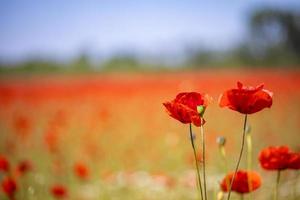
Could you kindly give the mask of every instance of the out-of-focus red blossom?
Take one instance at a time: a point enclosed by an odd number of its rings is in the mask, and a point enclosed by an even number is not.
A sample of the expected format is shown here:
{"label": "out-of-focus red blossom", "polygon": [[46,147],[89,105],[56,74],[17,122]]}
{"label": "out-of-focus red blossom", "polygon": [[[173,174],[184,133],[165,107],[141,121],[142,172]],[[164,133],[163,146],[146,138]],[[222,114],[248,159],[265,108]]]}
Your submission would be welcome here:
{"label": "out-of-focus red blossom", "polygon": [[152,178],[155,183],[155,184],[164,186],[170,188],[174,187],[176,184],[176,180],[171,177],[163,173],[156,173],[151,175]]}
{"label": "out-of-focus red blossom", "polygon": [[52,162],[52,163],[51,167],[54,174],[58,176],[62,176],[65,172],[63,164],[61,159],[54,159]]}
{"label": "out-of-focus red blossom", "polygon": [[5,156],[1,155],[0,156],[0,173],[1,171],[4,172],[8,172],[10,168],[10,166],[9,162]]}
{"label": "out-of-focus red blossom", "polygon": [[[249,171],[239,170],[236,175],[234,181],[232,185],[232,191],[243,194],[244,193],[248,193],[253,191],[257,189],[261,186],[261,178],[259,174],[253,171]],[[221,186],[222,191],[227,192],[229,188],[227,186],[226,181],[229,181],[230,185],[231,183],[233,178],[234,172],[230,172],[232,173],[227,174],[222,181],[220,186]],[[251,185],[251,187],[249,187],[249,182]]]}
{"label": "out-of-focus red blossom", "polygon": [[290,157],[289,164],[288,168],[291,169],[299,170],[300,168],[300,153],[294,153],[294,152],[290,154]]}
{"label": "out-of-focus red blossom", "polygon": [[51,187],[50,191],[53,196],[54,197],[58,199],[66,198],[68,194],[67,188],[65,186],[61,185],[55,185]]}
{"label": "out-of-focus red blossom", "polygon": [[87,166],[83,163],[81,162],[77,162],[76,164],[75,162],[74,168],[74,172],[79,178],[83,179],[87,179],[89,176],[89,170]]}
{"label": "out-of-focus red blossom", "polygon": [[203,106],[205,110],[207,106],[208,102],[207,98],[203,95],[199,93],[193,92],[185,92],[183,93],[179,93],[173,101],[167,102],[163,103],[163,104],[166,108],[169,115],[175,119],[185,124],[189,123],[193,123],[195,126],[199,126],[204,125],[205,121],[198,112],[197,110],[197,106]]}
{"label": "out-of-focus red blossom", "polygon": [[249,87],[243,86],[243,84],[239,82],[237,82],[237,89],[231,89],[226,91],[220,96],[219,103],[220,107],[227,107],[232,110],[237,111],[243,114],[252,114],[257,112],[263,109],[268,107],[269,109],[272,105],[272,98],[273,94],[270,91],[263,89],[264,85],[262,84],[258,86],[254,87]]}
{"label": "out-of-focus red blossom", "polygon": [[289,168],[289,165],[292,151],[286,146],[281,146],[275,147],[271,146],[262,150],[259,155],[259,160],[262,167],[263,168],[267,170],[283,170]]}
{"label": "out-of-focus red blossom", "polygon": [[17,184],[16,182],[13,178],[9,177],[5,177],[2,182],[1,185],[3,191],[7,196],[10,200],[14,200],[15,198],[15,194],[17,190]]}
{"label": "out-of-focus red blossom", "polygon": [[105,171],[101,173],[101,177],[105,182],[112,183],[114,180],[115,182],[115,177],[113,172],[109,170],[107,171]]}
{"label": "out-of-focus red blossom", "polygon": [[194,171],[192,170],[188,171],[186,171],[179,179],[179,184],[184,186],[188,188],[195,188],[197,186],[196,175]]}
{"label": "out-of-focus red blossom", "polygon": [[45,133],[44,138],[44,140],[46,144],[47,149],[52,153],[53,153],[57,152],[58,148],[58,144],[59,140],[58,136],[58,132],[54,129],[55,130],[49,130]]}
{"label": "out-of-focus red blossom", "polygon": [[65,126],[66,126],[67,122],[67,115],[65,111],[63,110],[59,110],[53,115],[55,116],[51,119],[50,119],[48,123],[49,127],[54,128],[61,128]]}
{"label": "out-of-focus red blossom", "polygon": [[32,126],[30,121],[27,117],[23,116],[17,116],[14,120],[14,127],[17,133],[18,134],[22,137],[27,137],[29,134]]}
{"label": "out-of-focus red blossom", "polygon": [[25,175],[25,174],[33,169],[33,166],[31,162],[27,160],[22,160],[24,161],[19,162],[16,168],[16,172],[17,176],[20,176]]}
{"label": "out-of-focus red blossom", "polygon": [[111,116],[111,115],[108,109],[106,108],[101,108],[98,113],[98,116],[101,121],[107,122]]}

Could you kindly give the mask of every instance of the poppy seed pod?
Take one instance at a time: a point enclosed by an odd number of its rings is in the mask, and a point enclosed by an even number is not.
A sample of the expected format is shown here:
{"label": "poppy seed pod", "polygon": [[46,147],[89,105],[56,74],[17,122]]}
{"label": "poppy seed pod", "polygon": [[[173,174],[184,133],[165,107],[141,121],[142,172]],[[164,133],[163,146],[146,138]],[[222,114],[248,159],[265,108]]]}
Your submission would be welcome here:
{"label": "poppy seed pod", "polygon": [[216,141],[219,146],[224,146],[226,143],[226,138],[222,136],[218,136],[220,137],[217,137]]}

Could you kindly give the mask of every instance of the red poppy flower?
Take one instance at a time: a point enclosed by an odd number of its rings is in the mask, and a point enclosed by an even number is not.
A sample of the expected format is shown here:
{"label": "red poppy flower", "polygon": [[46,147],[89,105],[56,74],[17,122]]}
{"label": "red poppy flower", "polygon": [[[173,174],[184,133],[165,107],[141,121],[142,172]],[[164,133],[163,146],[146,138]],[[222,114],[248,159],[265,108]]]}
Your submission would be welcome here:
{"label": "red poppy flower", "polygon": [[272,147],[268,147],[262,150],[259,155],[259,160],[262,167],[263,168],[267,170],[283,170],[288,168],[289,166],[290,159],[291,155],[291,151],[290,150],[287,146],[282,146],[276,147],[270,146]]}
{"label": "red poppy flower", "polygon": [[[257,189],[261,186],[261,178],[259,174],[253,171],[249,171],[239,170],[236,175],[234,181],[232,185],[232,191],[243,194],[244,193],[248,193],[253,191]],[[226,192],[230,189],[228,188],[226,183],[228,180],[231,185],[231,183],[233,178],[234,172],[232,172],[227,175],[226,175],[222,181],[220,186],[221,186],[222,191]],[[251,187],[248,186],[249,182],[251,183]]]}
{"label": "red poppy flower", "polygon": [[13,178],[9,177],[5,177],[2,182],[1,185],[3,191],[7,196],[10,200],[14,200],[15,193],[17,190],[17,186],[16,182]]}
{"label": "red poppy flower", "polygon": [[31,162],[27,160],[22,160],[24,161],[19,162],[18,166],[17,164],[16,172],[18,176],[22,176],[23,175],[31,170],[32,170],[32,164]]}
{"label": "red poppy flower", "polygon": [[9,171],[10,165],[8,161],[5,156],[0,155],[0,172],[3,171],[4,172],[8,172]]}
{"label": "red poppy flower", "polygon": [[83,179],[87,179],[89,175],[89,170],[85,164],[81,162],[77,162],[74,166],[74,172],[79,178]]}
{"label": "red poppy flower", "polygon": [[300,153],[291,153],[290,156],[289,164],[288,168],[291,169],[299,170],[300,168]]}
{"label": "red poppy flower", "polygon": [[67,191],[66,187],[65,187],[62,185],[54,185],[50,190],[51,194],[56,198],[58,199],[62,198],[60,199],[67,197]]}
{"label": "red poppy flower", "polygon": [[239,112],[245,114],[252,114],[257,112],[263,109],[269,107],[269,109],[272,105],[272,92],[271,92],[262,88],[265,86],[262,84],[256,87],[247,87],[243,86],[243,84],[239,82],[237,82],[237,89],[232,89],[228,90],[222,94],[219,100],[219,103],[220,107],[228,107],[228,108]]}
{"label": "red poppy flower", "polygon": [[189,123],[193,123],[195,126],[199,126],[203,125],[205,121],[204,120],[197,110],[198,106],[203,106],[204,111],[207,105],[207,100],[204,96],[199,93],[194,92],[190,92],[188,93],[179,93],[173,101],[167,102],[163,103],[163,104],[166,108],[169,115],[175,119],[176,119],[185,124]]}

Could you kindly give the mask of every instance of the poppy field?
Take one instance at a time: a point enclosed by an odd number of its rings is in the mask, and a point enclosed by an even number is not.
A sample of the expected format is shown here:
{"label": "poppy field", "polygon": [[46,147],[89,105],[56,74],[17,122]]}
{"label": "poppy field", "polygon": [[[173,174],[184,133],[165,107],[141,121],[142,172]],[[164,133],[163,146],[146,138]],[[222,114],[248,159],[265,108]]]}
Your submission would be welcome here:
{"label": "poppy field", "polygon": [[[0,199],[17,200],[21,199],[28,200],[48,199],[101,200],[147,200],[216,199],[295,200],[300,198],[300,134],[300,70],[247,70],[214,71],[145,73],[76,75],[53,75],[31,76],[19,75],[11,76],[7,75],[0,78],[0,178],[1,185]],[[234,174],[244,135],[244,147],[237,173]],[[205,135],[205,153],[203,153],[203,135]]]}

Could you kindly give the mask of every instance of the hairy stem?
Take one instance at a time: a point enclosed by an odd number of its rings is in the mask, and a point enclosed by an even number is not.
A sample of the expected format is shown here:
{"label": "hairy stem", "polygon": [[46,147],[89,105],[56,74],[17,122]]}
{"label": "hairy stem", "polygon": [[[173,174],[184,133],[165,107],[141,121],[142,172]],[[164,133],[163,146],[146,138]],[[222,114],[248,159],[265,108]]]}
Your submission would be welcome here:
{"label": "hairy stem", "polygon": [[300,172],[296,171],[295,184],[294,182],[293,191],[293,199],[296,200],[297,200],[297,182],[299,175],[299,173]]}
{"label": "hairy stem", "polygon": [[237,164],[235,170],[230,186],[227,198],[227,200],[229,200],[231,195],[232,187],[234,181],[236,176],[236,174],[238,170],[239,166],[242,156],[244,147],[245,139],[246,128],[247,120],[247,113],[245,116],[243,130],[242,143],[240,152]]}
{"label": "hairy stem", "polygon": [[207,200],[207,196],[206,181],[206,172],[205,157],[205,136],[204,132],[203,125],[201,125],[200,130],[201,130],[202,146],[202,151],[203,167],[203,174],[204,190],[205,200]]}
{"label": "hairy stem", "polygon": [[194,157],[196,165],[197,179],[198,184],[199,188],[198,186],[198,191],[200,192],[201,200],[203,200],[203,196],[202,187],[201,179],[198,161],[197,159],[197,155],[195,147],[193,134],[192,131],[192,124],[190,124],[190,129],[189,127],[190,133],[190,137],[191,143],[193,150]]}
{"label": "hairy stem", "polygon": [[[225,149],[224,145],[223,145],[219,147],[219,149],[223,162],[223,170],[225,171],[223,171],[225,175],[228,173],[228,166],[227,162]],[[230,186],[230,182],[229,177],[226,176],[225,180],[226,182],[226,188],[229,188]]]}
{"label": "hairy stem", "polygon": [[[248,132],[247,135],[246,139],[247,141],[247,170],[250,171],[252,170],[252,137],[251,133]],[[252,191],[252,178],[249,173],[248,176],[248,185],[249,191]],[[249,199],[252,199],[252,193],[249,194]]]}
{"label": "hairy stem", "polygon": [[241,193],[240,198],[242,200],[244,200],[244,195],[242,194]]}
{"label": "hairy stem", "polygon": [[279,169],[277,172],[276,183],[274,193],[274,200],[277,200],[278,198],[278,190],[279,186],[280,176],[281,171]]}

